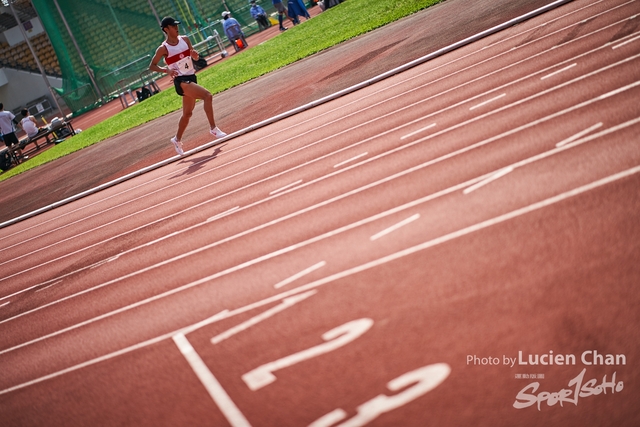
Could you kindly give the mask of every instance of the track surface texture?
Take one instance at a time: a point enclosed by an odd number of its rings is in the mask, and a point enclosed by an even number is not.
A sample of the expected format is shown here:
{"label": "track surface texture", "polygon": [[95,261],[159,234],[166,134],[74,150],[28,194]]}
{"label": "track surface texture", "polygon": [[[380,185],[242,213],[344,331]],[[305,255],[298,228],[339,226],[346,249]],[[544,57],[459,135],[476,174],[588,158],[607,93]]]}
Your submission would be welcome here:
{"label": "track surface texture", "polygon": [[[181,158],[93,194],[0,229],[0,418],[4,426],[113,425],[158,426],[640,426],[639,388],[640,220],[640,3],[626,0],[588,1],[576,0],[352,93]],[[235,131],[385,71],[424,54],[546,4],[542,2],[448,2],[216,97],[221,127]],[[156,147],[130,164],[137,168],[172,155],[165,137],[178,121],[173,115],[55,163],[66,179],[54,174],[55,164],[32,172],[43,184],[25,210],[121,176],[128,168],[88,168],[84,159],[113,152],[113,146]],[[312,79],[281,102],[251,98],[254,85],[271,90],[294,72]],[[57,193],[53,180],[69,180]],[[484,11],[494,22],[481,26]]]}

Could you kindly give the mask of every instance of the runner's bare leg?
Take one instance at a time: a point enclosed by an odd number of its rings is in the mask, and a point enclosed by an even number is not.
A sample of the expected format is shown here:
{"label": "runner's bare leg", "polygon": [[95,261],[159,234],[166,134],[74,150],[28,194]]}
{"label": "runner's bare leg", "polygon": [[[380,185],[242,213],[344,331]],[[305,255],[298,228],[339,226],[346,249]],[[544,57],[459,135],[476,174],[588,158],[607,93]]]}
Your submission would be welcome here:
{"label": "runner's bare leg", "polygon": [[[186,84],[182,83],[182,88],[185,95],[185,99],[187,97],[194,99],[194,105],[196,99],[203,99],[205,113],[209,122],[210,128],[214,128],[216,126],[215,122],[212,101],[213,103],[213,97],[209,91],[203,87],[194,83]],[[183,105],[184,108],[184,102]],[[188,124],[188,118],[187,121]]]}

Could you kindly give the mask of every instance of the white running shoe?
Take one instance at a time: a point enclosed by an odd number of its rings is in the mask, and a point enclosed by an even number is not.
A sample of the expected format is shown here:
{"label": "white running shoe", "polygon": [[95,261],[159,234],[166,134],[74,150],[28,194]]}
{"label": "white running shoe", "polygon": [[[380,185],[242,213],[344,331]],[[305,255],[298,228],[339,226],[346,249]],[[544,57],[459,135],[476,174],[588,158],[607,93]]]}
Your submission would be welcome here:
{"label": "white running shoe", "polygon": [[176,137],[174,136],[171,140],[177,153],[182,156],[184,153],[181,141],[178,141]]}
{"label": "white running shoe", "polygon": [[210,133],[215,137],[218,138],[222,138],[227,136],[227,134],[222,131],[217,127],[212,128],[214,129],[210,129]]}

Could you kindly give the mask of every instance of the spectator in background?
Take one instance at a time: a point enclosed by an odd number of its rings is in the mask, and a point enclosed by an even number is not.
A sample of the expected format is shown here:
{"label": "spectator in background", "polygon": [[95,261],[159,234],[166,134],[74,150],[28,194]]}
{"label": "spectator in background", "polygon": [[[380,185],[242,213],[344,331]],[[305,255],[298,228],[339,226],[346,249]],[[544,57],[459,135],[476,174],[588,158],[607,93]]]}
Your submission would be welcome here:
{"label": "spectator in background", "polygon": [[[226,11],[222,13],[223,21],[223,28],[226,35],[229,40],[234,46],[236,52],[247,47],[247,44],[239,22],[235,19],[230,17],[230,12]],[[238,45],[237,40],[241,40],[242,44],[241,46]]]}
{"label": "spectator in background", "polygon": [[21,110],[23,118],[19,124],[26,133],[29,138],[36,136],[40,130],[37,124],[36,118],[29,114],[29,111],[25,108]]}
{"label": "spectator in background", "polygon": [[293,20],[294,24],[300,24],[299,16],[303,17],[307,20],[311,18],[302,0],[288,0],[288,13],[289,17]]}
{"label": "spectator in background", "polygon": [[261,6],[256,4],[256,0],[251,0],[251,5],[250,12],[255,21],[258,23],[259,29],[261,31],[271,26],[271,23],[268,18],[265,10]]}
{"label": "spectator in background", "polygon": [[[279,30],[282,32],[286,30],[286,27],[284,27],[283,23],[285,15],[288,15],[287,9],[284,6],[282,0],[272,0],[273,5],[277,11],[278,12]],[[292,18],[292,23],[296,24]]]}
{"label": "spectator in background", "polygon": [[322,0],[318,2],[318,4],[323,12],[325,10],[327,9],[338,5],[344,1],[345,0]]}
{"label": "spectator in background", "polygon": [[[17,122],[13,113],[4,110],[3,103],[0,103],[0,131],[2,134],[2,138],[6,146],[10,148],[14,145],[18,146],[19,142],[18,138],[15,134],[15,124],[19,123]],[[22,154],[20,149],[16,148],[14,151],[19,158]]]}

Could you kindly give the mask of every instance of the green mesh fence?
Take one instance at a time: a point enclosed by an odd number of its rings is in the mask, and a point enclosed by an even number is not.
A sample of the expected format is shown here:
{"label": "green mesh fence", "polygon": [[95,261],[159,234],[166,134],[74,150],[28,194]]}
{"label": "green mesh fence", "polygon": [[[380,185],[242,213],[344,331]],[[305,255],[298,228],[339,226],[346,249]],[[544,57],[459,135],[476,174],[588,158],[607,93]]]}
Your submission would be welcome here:
{"label": "green mesh fence", "polygon": [[[111,99],[123,90],[139,88],[144,80],[148,65],[155,50],[164,39],[158,20],[165,16],[172,16],[182,22],[181,33],[190,35],[193,44],[202,42],[216,30],[225,44],[228,44],[220,22],[222,12],[227,10],[241,23],[246,36],[256,32],[259,28],[249,13],[250,5],[248,0],[31,0],[47,32],[58,58],[63,79],[63,87],[58,91],[69,108],[76,113],[95,107]],[[259,4],[269,13],[275,12],[270,0],[257,0]],[[200,53],[211,54],[216,45],[204,42]]]}

